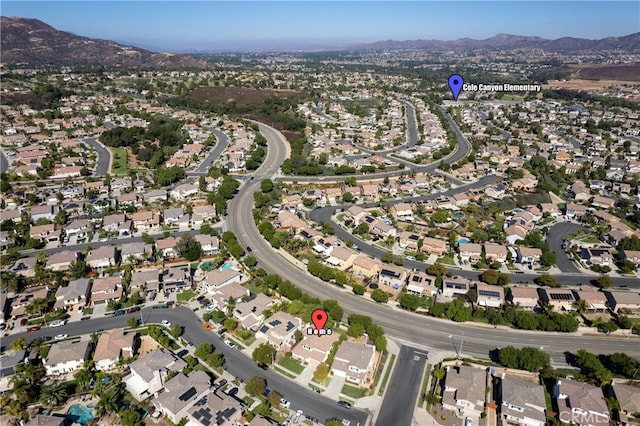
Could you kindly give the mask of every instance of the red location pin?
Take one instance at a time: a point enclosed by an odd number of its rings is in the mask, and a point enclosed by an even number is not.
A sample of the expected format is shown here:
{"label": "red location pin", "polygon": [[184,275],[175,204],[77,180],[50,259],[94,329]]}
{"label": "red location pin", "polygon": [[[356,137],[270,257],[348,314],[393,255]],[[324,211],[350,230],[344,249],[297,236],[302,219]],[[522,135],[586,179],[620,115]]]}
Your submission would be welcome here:
{"label": "red location pin", "polygon": [[325,325],[326,324],[328,319],[328,315],[326,311],[322,309],[318,309],[314,310],[311,316],[312,321],[314,324],[317,330],[318,335],[320,334],[320,330],[322,330]]}

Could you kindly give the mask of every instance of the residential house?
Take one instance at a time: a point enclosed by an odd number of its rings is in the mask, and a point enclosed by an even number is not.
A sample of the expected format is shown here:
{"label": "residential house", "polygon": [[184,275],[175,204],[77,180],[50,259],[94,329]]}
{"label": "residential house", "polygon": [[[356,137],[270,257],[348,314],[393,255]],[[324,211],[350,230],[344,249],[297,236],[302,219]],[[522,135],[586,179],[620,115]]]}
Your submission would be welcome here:
{"label": "residential house", "polygon": [[[236,398],[223,392],[208,392],[193,404],[187,408],[185,417],[187,420],[187,426],[208,426],[212,425],[223,426],[234,426],[240,424],[242,418],[243,406],[242,402]],[[250,424],[255,426],[254,422],[264,418],[258,415],[254,418]],[[267,422],[262,426],[272,426],[272,423]]]}
{"label": "residential house", "polygon": [[591,202],[592,207],[597,207],[605,209],[607,209],[615,207],[616,201],[615,199],[607,197],[601,196],[595,196]]}
{"label": "residential house", "polygon": [[333,334],[320,336],[315,334],[311,335],[304,334],[303,338],[291,351],[293,358],[297,359],[305,363],[309,363],[315,365],[325,362],[333,345],[340,337],[339,333],[331,333]]}
{"label": "residential house", "polygon": [[544,426],[546,423],[546,403],[543,386],[539,384],[517,377],[509,376],[503,376],[500,384],[501,406],[501,414],[504,424],[512,425],[531,426]]}
{"label": "residential house", "polygon": [[26,258],[16,259],[11,265],[3,267],[1,272],[13,272],[19,275],[26,277],[33,277],[35,274],[35,267],[38,262],[36,257],[27,257]]}
{"label": "residential house", "polygon": [[582,248],[579,255],[582,263],[588,266],[596,265],[605,266],[610,266],[613,262],[613,255],[609,248]]}
{"label": "residential house", "polygon": [[583,382],[579,382],[564,378],[558,378],[554,386],[553,395],[556,400],[559,412],[558,416],[560,421],[563,423],[592,426],[603,425],[601,426],[610,425],[610,417],[606,402],[601,388]]}
{"label": "residential house", "polygon": [[167,238],[156,240],[155,245],[156,243],[156,252],[159,257],[166,257],[171,258],[177,256],[178,254],[175,248],[180,240],[179,238],[172,236]]}
{"label": "residential house", "polygon": [[391,206],[390,211],[392,215],[395,219],[397,221],[409,222],[413,222],[414,218],[413,217],[413,213],[411,205],[408,203],[401,202]]}
{"label": "residential house", "polygon": [[542,250],[538,248],[534,248],[518,246],[517,251],[517,261],[522,264],[526,264],[533,265],[539,263],[542,254]]}
{"label": "residential house", "polygon": [[375,347],[372,345],[348,341],[343,341],[340,345],[334,357],[334,361],[331,369],[334,374],[340,377],[344,377],[346,381],[360,385],[367,385],[372,381],[376,366],[376,354]]}
{"label": "residential house", "polygon": [[608,300],[608,306],[614,313],[621,314],[640,316],[640,293],[633,291],[619,291],[609,290],[605,292]]}
{"label": "residential house", "polygon": [[133,270],[130,285],[131,291],[143,290],[148,292],[151,291],[159,292],[160,284],[160,272],[158,269],[142,270],[137,269]]}
{"label": "residential house", "polygon": [[256,338],[261,338],[265,339],[278,350],[285,349],[290,349],[295,343],[295,332],[298,330],[302,330],[303,326],[302,320],[287,313],[282,311],[278,311],[264,322],[256,334]]}
{"label": "residential house", "polygon": [[91,250],[87,256],[85,261],[88,266],[95,269],[104,268],[109,268],[113,266],[117,265],[119,258],[117,254],[116,247],[113,245],[104,245]]}
{"label": "residential house", "polygon": [[224,287],[233,283],[241,283],[244,277],[242,273],[232,268],[218,268],[206,273],[204,277],[198,284],[198,290],[211,294]]}
{"label": "residential house", "polygon": [[61,230],[56,228],[56,224],[52,223],[50,224],[38,225],[30,227],[29,234],[32,239],[38,240],[45,243],[56,242],[60,240],[61,234]]}
{"label": "residential house", "polygon": [[173,353],[165,349],[157,349],[142,356],[129,365],[130,371],[130,375],[124,379],[128,391],[139,401],[141,401],[153,395],[157,395],[164,387],[164,383],[170,372],[180,372],[183,368],[187,366],[186,362]]}
{"label": "residential house", "polygon": [[345,224],[349,226],[349,225],[355,227],[359,225],[363,219],[368,213],[360,206],[355,205],[350,207],[344,212],[344,216]]}
{"label": "residential house", "polygon": [[42,289],[26,293],[19,293],[14,296],[10,301],[10,306],[9,308],[10,316],[14,319],[21,316],[25,314],[26,308],[33,300],[38,299],[48,299],[49,293],[49,288],[47,287],[42,288]]}
{"label": "residential house", "polygon": [[88,304],[90,293],[90,284],[89,279],[81,278],[69,282],[67,286],[58,287],[56,291],[56,301],[54,307],[56,309],[63,308],[73,310],[78,306],[84,307]]}
{"label": "residential house", "polygon": [[395,289],[401,288],[405,285],[408,272],[406,268],[399,266],[388,264],[383,264],[378,275],[378,281],[380,285],[384,285],[392,287]]}
{"label": "residential house", "polygon": [[440,256],[444,254],[447,250],[447,244],[445,241],[435,238],[428,237],[424,237],[422,241],[422,251],[433,255]]}
{"label": "residential house", "polygon": [[504,301],[504,289],[500,286],[490,285],[482,283],[476,283],[476,302],[478,306],[488,307],[492,307],[496,308],[501,306]]}
{"label": "residential house", "polygon": [[407,280],[407,284],[406,288],[408,293],[419,296],[427,295],[428,296],[432,296],[436,295],[438,290],[435,284],[437,278],[419,271],[410,272]]}
{"label": "residential house", "polygon": [[474,243],[459,243],[459,253],[463,261],[467,261],[472,264],[479,262],[482,258],[482,245]]}
{"label": "residential house", "polygon": [[49,415],[45,414],[36,414],[35,416],[31,417],[29,421],[25,423],[21,423],[25,426],[64,426],[67,422],[65,416],[53,414]]}
{"label": "residential house", "polygon": [[85,219],[77,219],[72,221],[72,222],[65,226],[65,233],[67,237],[76,236],[80,238],[86,237],[88,233],[94,230],[93,224],[89,220]]}
{"label": "residential house", "polygon": [[124,358],[130,358],[134,356],[137,349],[138,343],[135,331],[125,334],[123,329],[112,329],[101,333],[97,343],[93,358],[95,364],[95,368],[100,371],[108,371],[117,367],[119,361]]}
{"label": "residential house", "polygon": [[74,372],[82,368],[89,355],[91,343],[89,340],[76,342],[68,340],[59,342],[52,344],[46,358],[43,358],[43,365],[45,368],[47,376],[57,375]]}
{"label": "residential house", "polygon": [[35,223],[40,219],[45,219],[53,221],[59,210],[58,206],[48,205],[37,205],[32,207],[29,211],[30,216],[31,220]]}
{"label": "residential house", "polygon": [[120,236],[130,235],[134,223],[130,220],[128,220],[125,214],[114,214],[112,215],[108,215],[103,218],[102,230],[109,232],[116,232]]}
{"label": "residential house", "polygon": [[586,206],[578,204],[572,203],[567,203],[565,207],[565,216],[569,219],[580,219],[586,212]]}
{"label": "residential house", "polygon": [[368,278],[370,279],[377,276],[382,266],[381,262],[377,260],[364,255],[357,255],[353,260],[352,267],[352,271],[355,275]]}
{"label": "residential house", "polygon": [[346,270],[352,266],[354,259],[359,255],[356,252],[347,248],[341,246],[333,248],[328,257],[322,260],[327,264],[335,268],[342,270]]}
{"label": "residential house", "polygon": [[241,303],[237,303],[233,315],[240,323],[243,328],[248,329],[257,330],[257,326],[265,320],[264,311],[273,305],[274,300],[262,293],[257,294],[253,299]]}
{"label": "residential house", "polygon": [[574,294],[577,300],[585,300],[587,308],[586,312],[592,313],[603,312],[607,311],[607,298],[605,293],[603,292],[585,289],[578,290],[574,290]]}
{"label": "residential house", "polygon": [[218,237],[214,236],[206,235],[202,234],[198,234],[193,237],[200,243],[202,249],[205,254],[209,255],[217,253],[219,250],[219,242]]}
{"label": "residential house", "polygon": [[164,224],[169,225],[179,225],[185,222],[185,217],[187,217],[186,222],[188,223],[189,220],[187,215],[182,207],[178,207],[174,208],[169,208],[164,210],[163,214],[163,218]]}
{"label": "residential house", "polygon": [[47,259],[46,268],[50,269],[53,271],[67,271],[72,262],[78,261],[78,253],[74,251],[66,250],[65,250],[51,254]]}
{"label": "residential house", "polygon": [[190,270],[189,266],[172,266],[165,270],[162,276],[162,286],[165,291],[173,291],[182,290],[191,286],[191,277]]}
{"label": "residential house", "polygon": [[196,183],[184,183],[178,185],[172,190],[169,193],[170,197],[179,200],[183,200],[191,196],[199,194],[199,185]]}
{"label": "residential house", "polygon": [[398,241],[400,248],[404,249],[408,249],[414,251],[418,251],[418,243],[421,238],[419,234],[412,232],[406,231],[402,231],[398,237]]}
{"label": "residential house", "polygon": [[461,417],[466,416],[479,417],[484,410],[486,381],[486,371],[472,366],[461,365],[457,367],[447,367],[442,402],[443,408],[454,411]]}
{"label": "residential house", "polygon": [[482,246],[484,247],[485,257],[487,263],[498,262],[502,263],[506,262],[507,258],[508,251],[506,247],[502,245],[493,243],[486,243]]}
{"label": "residential house", "polygon": [[508,300],[513,304],[519,306],[522,310],[533,311],[537,309],[539,300],[538,287],[522,286],[514,286],[509,288]]}
{"label": "residential house", "polygon": [[620,383],[615,378],[611,385],[614,397],[618,402],[620,408],[618,411],[620,417],[620,421],[624,424],[638,423],[637,418],[639,412],[640,414],[640,398],[638,398],[639,392],[637,387],[630,384]]}
{"label": "residential house", "polygon": [[145,243],[141,241],[142,242],[137,242],[127,243],[122,245],[121,253],[121,257],[125,262],[129,262],[133,261],[135,263],[139,261],[143,261],[150,257],[153,253],[153,245]]}
{"label": "residential house", "polygon": [[459,276],[455,276],[451,278],[444,278],[442,288],[442,296],[447,297],[451,297],[466,296],[466,295],[470,289],[470,285],[467,279]]}
{"label": "residential house", "polygon": [[619,253],[619,258],[624,260],[624,259],[628,260],[637,266],[640,265],[640,251],[636,250],[621,250]]}
{"label": "residential house", "polygon": [[131,216],[134,229],[138,232],[145,232],[150,233],[155,232],[160,230],[161,220],[160,215],[155,213],[151,211],[140,211],[132,214]]}
{"label": "residential house", "polygon": [[205,205],[203,206],[194,206],[193,208],[192,221],[194,225],[200,226],[206,222],[213,222],[216,217],[216,212],[215,205]]}
{"label": "residential house", "polygon": [[526,228],[518,224],[509,226],[504,229],[506,235],[506,239],[509,244],[513,245],[519,240],[524,240],[528,232]]}
{"label": "residential house", "polygon": [[541,302],[545,305],[552,305],[555,311],[563,312],[570,312],[574,310],[574,306],[575,298],[573,292],[569,289],[538,288],[538,291]]}
{"label": "residential house", "polygon": [[210,296],[210,300],[212,305],[221,310],[226,311],[230,304],[234,304],[244,298],[248,297],[250,294],[249,290],[243,286],[237,283],[233,283],[214,291]]}
{"label": "residential house", "polygon": [[91,301],[92,305],[104,304],[111,300],[118,300],[123,294],[123,290],[122,281],[120,276],[106,276],[104,277],[95,279],[92,284],[91,289]]}

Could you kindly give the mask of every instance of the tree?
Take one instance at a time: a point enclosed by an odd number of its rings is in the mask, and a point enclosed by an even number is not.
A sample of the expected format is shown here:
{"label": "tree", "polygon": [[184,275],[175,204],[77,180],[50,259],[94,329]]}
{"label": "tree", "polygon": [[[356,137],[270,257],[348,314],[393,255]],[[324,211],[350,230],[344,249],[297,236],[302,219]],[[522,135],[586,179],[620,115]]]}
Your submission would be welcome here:
{"label": "tree", "polygon": [[609,322],[604,322],[602,323],[598,326],[598,330],[607,334],[607,335],[618,330],[618,327],[616,323],[612,321],[607,321]]}
{"label": "tree", "polygon": [[422,304],[422,300],[419,296],[408,293],[403,293],[398,300],[401,307],[409,310],[414,311]]}
{"label": "tree", "polygon": [[197,241],[193,235],[186,233],[181,236],[181,238],[176,245],[176,250],[180,256],[184,257],[187,261],[192,262],[200,259],[204,253],[202,249],[201,244]]}
{"label": "tree", "polygon": [[342,426],[344,423],[339,419],[335,417],[331,417],[333,418],[329,418],[325,419],[324,424],[326,426]]}
{"label": "tree", "polygon": [[588,309],[588,305],[585,299],[579,299],[575,300],[572,304],[573,308],[577,311],[578,315],[583,313]]}
{"label": "tree", "polygon": [[276,352],[276,349],[272,346],[266,343],[262,343],[253,351],[252,355],[252,359],[258,363],[258,364],[265,365],[271,364],[274,360]]}
{"label": "tree", "polygon": [[486,270],[481,274],[480,279],[482,281],[488,284],[492,285],[496,285],[498,284],[499,272],[494,270]]}
{"label": "tree", "polygon": [[342,308],[336,300],[329,299],[323,302],[323,309],[327,311],[331,319],[337,322],[341,322],[344,312]]}
{"label": "tree", "polygon": [[447,222],[450,217],[450,215],[449,211],[441,209],[440,209],[438,210],[437,210],[432,214],[431,219],[436,223],[442,223]]}
{"label": "tree", "polygon": [[127,326],[130,328],[135,328],[137,327],[139,323],[139,319],[134,317],[131,317],[127,319]]}
{"label": "tree", "polygon": [[536,283],[542,286],[555,287],[559,287],[559,285],[555,277],[549,274],[542,274],[534,280]]}
{"label": "tree", "polygon": [[66,385],[63,383],[56,383],[48,386],[44,386],[41,390],[40,397],[40,402],[44,405],[51,408],[56,407],[60,405],[67,400],[68,396],[66,389]]}
{"label": "tree", "polygon": [[262,192],[265,193],[271,192],[273,190],[274,186],[273,182],[269,179],[264,179],[266,180],[262,180],[261,183],[260,187]]}
{"label": "tree", "polygon": [[386,303],[389,299],[389,294],[385,291],[381,289],[375,289],[371,294],[372,299],[377,302],[380,303]]}
{"label": "tree", "polygon": [[328,375],[330,370],[329,365],[325,363],[320,363],[316,368],[314,372],[314,378],[315,380],[320,382],[325,379]]}
{"label": "tree", "polygon": [[349,203],[353,201],[354,197],[350,192],[345,192],[342,196],[343,201],[347,203]]}
{"label": "tree", "polygon": [[236,329],[238,325],[238,323],[235,319],[231,318],[227,318],[224,322],[224,326],[227,330],[232,331]]}
{"label": "tree", "polygon": [[86,368],[82,368],[75,373],[74,376],[75,381],[77,390],[81,392],[89,390],[91,383],[93,379],[93,375],[90,370]]}
{"label": "tree", "polygon": [[606,369],[597,356],[583,349],[581,349],[576,352],[575,361],[576,366],[580,369],[583,375],[591,382],[599,386],[601,386],[610,381],[612,377],[612,373]]}
{"label": "tree", "polygon": [[69,266],[68,273],[72,279],[78,279],[84,277],[89,270],[88,266],[84,260],[77,260],[71,262]]}
{"label": "tree", "polygon": [[117,385],[108,389],[100,394],[98,403],[95,406],[95,410],[96,416],[100,417],[109,414],[118,412],[120,407],[122,403],[122,390],[120,385]]}
{"label": "tree", "polygon": [[610,287],[613,285],[613,281],[610,276],[606,275],[601,275],[596,281],[597,285],[600,287],[605,289]]}
{"label": "tree", "polygon": [[448,272],[447,268],[443,264],[437,263],[434,264],[427,267],[427,273],[431,275],[440,276],[446,275]]}
{"label": "tree", "polygon": [[256,266],[257,264],[257,259],[253,256],[248,256],[244,258],[244,263],[248,268],[252,268]]}
{"label": "tree", "polygon": [[263,394],[266,390],[266,382],[264,378],[255,376],[247,380],[245,387],[245,391],[250,395],[255,396],[259,396]]}
{"label": "tree", "polygon": [[182,334],[183,330],[182,326],[178,324],[173,324],[170,329],[170,334],[175,338],[177,338]]}
{"label": "tree", "polygon": [[26,339],[25,337],[21,337],[12,341],[10,345],[11,350],[20,350],[25,349],[26,345]]}
{"label": "tree", "polygon": [[358,284],[354,284],[352,288],[353,293],[357,295],[362,295],[364,294],[366,290],[365,287],[362,286]]}
{"label": "tree", "polygon": [[279,392],[275,391],[271,391],[268,396],[267,395],[266,401],[270,406],[274,407],[278,407],[280,403],[282,396]]}

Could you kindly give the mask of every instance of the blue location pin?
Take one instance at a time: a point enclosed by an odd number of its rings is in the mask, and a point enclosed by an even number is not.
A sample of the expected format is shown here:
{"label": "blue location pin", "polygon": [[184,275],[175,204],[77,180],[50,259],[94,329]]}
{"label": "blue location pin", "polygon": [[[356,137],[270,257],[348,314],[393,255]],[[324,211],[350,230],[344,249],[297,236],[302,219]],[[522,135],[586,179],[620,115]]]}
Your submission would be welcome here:
{"label": "blue location pin", "polygon": [[455,100],[457,101],[460,92],[461,92],[464,82],[463,78],[459,75],[458,74],[454,74],[450,76],[448,80],[448,84],[453,95]]}

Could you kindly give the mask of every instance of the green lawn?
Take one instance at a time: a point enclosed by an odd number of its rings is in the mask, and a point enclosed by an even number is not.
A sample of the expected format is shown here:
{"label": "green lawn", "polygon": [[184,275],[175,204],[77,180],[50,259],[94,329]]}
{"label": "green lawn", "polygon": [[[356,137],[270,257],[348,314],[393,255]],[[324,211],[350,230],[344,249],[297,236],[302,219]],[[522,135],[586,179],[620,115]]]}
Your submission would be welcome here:
{"label": "green lawn", "polygon": [[393,354],[392,355],[387,367],[382,383],[381,382],[378,392],[378,396],[382,396],[387,383],[391,373],[396,356],[397,355]]}
{"label": "green lawn", "polygon": [[111,174],[128,174],[129,170],[127,162],[127,154],[125,148],[111,148],[113,162],[112,160],[112,165]]}
{"label": "green lawn", "polygon": [[196,293],[191,290],[187,290],[177,294],[177,301],[183,303],[185,303],[196,297]]}
{"label": "green lawn", "polygon": [[345,384],[341,390],[341,394],[343,394],[355,399],[361,398],[368,394],[368,389],[358,387]]}
{"label": "green lawn", "polygon": [[282,374],[291,379],[295,379],[297,376],[293,374],[287,370],[280,368],[276,365],[275,368],[275,370]]}
{"label": "green lawn", "polygon": [[330,383],[331,381],[331,377],[328,376],[321,381],[317,381],[315,378],[311,380],[313,381],[312,382],[322,386],[326,388]]}
{"label": "green lawn", "polygon": [[454,257],[450,255],[446,255],[438,258],[436,262],[450,265],[455,266],[457,266],[455,262]]}
{"label": "green lawn", "polygon": [[304,368],[304,366],[302,365],[296,360],[292,358],[286,357],[282,357],[278,363],[281,366],[299,375],[303,372]]}
{"label": "green lawn", "polygon": [[423,378],[423,383],[422,381],[421,389],[418,400],[418,407],[422,408],[424,404],[425,400],[425,396],[427,391],[427,387],[432,368],[431,364],[427,364]]}

